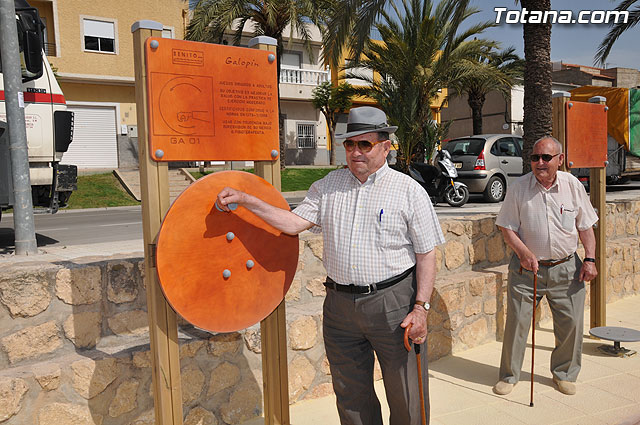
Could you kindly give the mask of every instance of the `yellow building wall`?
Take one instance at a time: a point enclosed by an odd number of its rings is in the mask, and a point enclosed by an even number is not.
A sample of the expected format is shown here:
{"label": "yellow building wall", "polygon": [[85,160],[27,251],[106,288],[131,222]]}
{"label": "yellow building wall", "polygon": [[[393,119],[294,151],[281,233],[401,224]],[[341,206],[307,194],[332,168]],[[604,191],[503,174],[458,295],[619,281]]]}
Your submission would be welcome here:
{"label": "yellow building wall", "polygon": [[137,124],[136,114],[135,93],[135,86],[129,86],[105,85],[93,84],[63,83],[60,84],[67,101],[107,103],[120,103],[120,117],[119,124],[133,125]]}
{"label": "yellow building wall", "polygon": [[[133,58],[133,41],[131,27],[134,22],[145,19],[156,21],[167,27],[172,27],[174,31],[174,38],[182,39],[187,18],[184,10],[188,8],[188,2],[181,0],[115,0],[101,1],[79,0],[58,0],[56,4],[59,35],[58,57],[49,57],[50,62],[62,73],[90,75],[102,75],[128,77],[134,77]],[[83,51],[83,18],[96,18],[114,22],[116,31],[116,54]],[[48,18],[48,22],[53,22],[52,18]]]}

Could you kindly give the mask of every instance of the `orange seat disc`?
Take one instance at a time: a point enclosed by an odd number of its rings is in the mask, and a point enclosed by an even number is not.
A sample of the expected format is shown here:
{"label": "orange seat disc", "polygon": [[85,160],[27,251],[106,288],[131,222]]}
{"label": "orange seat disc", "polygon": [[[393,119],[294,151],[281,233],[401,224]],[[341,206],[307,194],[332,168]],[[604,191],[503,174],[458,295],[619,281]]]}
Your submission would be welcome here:
{"label": "orange seat disc", "polygon": [[156,264],[159,281],[167,301],[178,314],[197,327],[214,332],[230,332],[246,328],[264,319],[282,302],[296,271],[299,250],[298,237],[284,234],[241,206],[231,212],[221,212],[215,207],[216,196],[226,186],[246,192],[280,208],[289,209],[287,202],[276,188],[260,177],[242,171],[223,171],[211,174],[190,185],[173,203],[163,221],[157,240]]}

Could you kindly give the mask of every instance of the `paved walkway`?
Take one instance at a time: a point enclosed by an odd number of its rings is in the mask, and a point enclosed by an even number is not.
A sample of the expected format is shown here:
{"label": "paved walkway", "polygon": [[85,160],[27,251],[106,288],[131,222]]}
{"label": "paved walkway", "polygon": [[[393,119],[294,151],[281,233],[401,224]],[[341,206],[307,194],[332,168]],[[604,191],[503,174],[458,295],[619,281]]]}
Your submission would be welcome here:
{"label": "paved walkway", "polygon": [[[496,396],[491,389],[497,378],[501,347],[499,342],[489,343],[434,362],[430,365],[431,425],[518,425],[522,424],[543,425],[559,424],[570,425],[631,425],[640,423],[640,354],[625,358],[606,356],[597,349],[599,345],[613,343],[587,338],[589,328],[585,328],[582,369],[577,384],[577,395],[567,396],[558,392],[553,385],[549,368],[551,351],[554,345],[554,339],[550,321],[536,330],[536,338],[534,396],[534,407],[530,407],[530,372],[531,350],[527,349],[521,381],[508,396]],[[291,406],[291,423],[295,425],[330,425],[339,424],[333,395],[319,399],[299,402]],[[640,330],[640,295],[607,305],[607,325],[628,327]],[[640,351],[640,342],[621,344],[626,348]],[[376,389],[386,407],[381,381],[377,381]],[[257,418],[244,425],[256,425],[265,423],[262,418]],[[388,424],[388,411],[384,411],[385,424]],[[585,323],[589,324],[589,314],[587,310]]]}

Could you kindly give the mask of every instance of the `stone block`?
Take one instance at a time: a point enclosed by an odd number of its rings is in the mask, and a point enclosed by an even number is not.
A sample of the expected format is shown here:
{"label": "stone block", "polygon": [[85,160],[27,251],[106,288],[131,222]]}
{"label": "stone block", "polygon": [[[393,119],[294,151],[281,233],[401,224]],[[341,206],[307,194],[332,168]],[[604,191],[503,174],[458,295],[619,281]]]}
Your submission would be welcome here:
{"label": "stone block", "polygon": [[223,420],[226,424],[233,425],[239,424],[260,415],[262,404],[262,396],[260,390],[254,385],[246,383],[237,387],[230,396],[228,403],[224,404],[220,407],[220,413]]}
{"label": "stone block", "polygon": [[61,369],[59,365],[55,364],[44,364],[35,367],[32,369],[35,378],[43,390],[47,391],[51,391],[56,389],[60,386]]}
{"label": "stone block", "polygon": [[22,378],[0,377],[0,422],[3,422],[15,415],[21,410],[24,396],[29,389],[27,383]]}
{"label": "stone block", "polygon": [[184,421],[184,425],[217,425],[218,421],[213,413],[199,406],[190,410]]}
{"label": "stone block", "polygon": [[115,315],[107,320],[109,327],[115,335],[141,335],[148,332],[148,313],[142,310],[134,310],[132,311],[126,311]]}
{"label": "stone block", "polygon": [[290,402],[294,402],[308,389],[309,389],[315,377],[315,369],[305,356],[299,355],[294,358],[289,364],[289,392]]}
{"label": "stone block", "polygon": [[242,341],[240,333],[235,332],[230,333],[220,334],[212,336],[209,340],[208,350],[215,356],[221,356],[227,354],[233,355],[238,351],[241,346]]}
{"label": "stone block", "polygon": [[465,234],[465,223],[461,221],[455,220],[450,220],[449,223],[448,232],[454,234],[452,235],[460,236],[464,234]]}
{"label": "stone block", "polygon": [[465,317],[470,317],[481,313],[482,309],[482,301],[479,299],[469,303],[465,306],[465,311],[464,313]]}
{"label": "stone block", "polygon": [[155,414],[154,409],[151,409],[146,411],[137,417],[131,424],[132,425],[156,425],[155,420]]}
{"label": "stone block", "polygon": [[195,365],[191,365],[181,369],[181,377],[182,399],[183,404],[189,405],[198,400],[203,390],[205,379],[204,373]]}
{"label": "stone block", "polygon": [[481,262],[486,260],[486,242],[485,238],[479,238],[472,243],[468,248],[469,254],[469,263],[473,265]]}
{"label": "stone block", "polygon": [[117,364],[115,358],[107,358],[99,360],[86,359],[77,361],[71,364],[71,368],[73,372],[72,381],[73,387],[79,395],[88,400],[103,392],[118,376]]}
{"label": "stone block", "polygon": [[285,301],[290,302],[300,301],[301,283],[301,279],[298,271],[292,281],[290,287],[284,297]]}
{"label": "stone block", "polygon": [[493,263],[499,262],[503,260],[505,255],[504,244],[503,238],[501,233],[497,233],[489,238],[487,250],[488,254],[488,260]]}
{"label": "stone block", "polygon": [[480,226],[481,230],[484,235],[490,235],[496,231],[495,220],[496,219],[492,217],[490,218],[486,218],[481,220]]}
{"label": "stone block", "polygon": [[313,387],[304,397],[304,399],[313,399],[325,397],[334,394],[333,387],[332,383],[323,383]]}
{"label": "stone block", "polygon": [[487,338],[488,332],[488,328],[486,320],[483,317],[473,322],[464,326],[460,331],[458,337],[460,342],[464,344],[470,348],[478,345]]}
{"label": "stone block", "polygon": [[0,302],[7,307],[12,317],[33,317],[46,310],[51,302],[52,296],[49,289],[55,281],[55,273],[58,267],[46,266],[38,266],[37,269],[32,266],[15,266],[4,270],[0,277]]}
{"label": "stone block", "polygon": [[456,269],[465,263],[465,252],[464,245],[457,241],[451,241],[445,244],[445,262],[447,269],[452,270]]}
{"label": "stone block", "polygon": [[120,304],[134,301],[137,297],[138,293],[138,283],[140,280],[136,265],[130,262],[123,261],[115,263],[109,263],[106,270],[107,280],[107,296],[108,300],[116,304]]}
{"label": "stone block", "polygon": [[318,259],[321,260],[323,259],[323,241],[321,236],[313,236],[306,240],[306,243],[309,247],[314,256]]}
{"label": "stone block", "polygon": [[67,304],[74,305],[92,304],[100,301],[102,297],[101,282],[102,282],[101,269],[97,266],[85,266],[80,268],[61,269],[57,272],[56,279],[56,293],[57,297]]}
{"label": "stone block", "polygon": [[151,366],[151,362],[150,351],[140,351],[133,353],[133,357],[132,361],[134,366],[138,368],[150,368]]}
{"label": "stone block", "polygon": [[442,250],[438,247],[435,248],[436,260],[436,270],[437,274],[442,268],[443,259],[443,255]]}
{"label": "stone block", "polygon": [[76,347],[81,348],[94,348],[101,338],[101,329],[102,317],[100,312],[83,312],[69,315],[63,324],[64,333],[67,338],[73,342]]}
{"label": "stone block", "polygon": [[230,388],[236,385],[240,379],[240,371],[238,367],[228,362],[223,362],[212,371],[207,393],[207,397],[210,397],[227,388]]}
{"label": "stone block", "polygon": [[180,347],[179,355],[180,359],[186,358],[190,358],[194,357],[197,353],[205,344],[205,342],[200,340],[196,340],[194,341],[182,344]]}
{"label": "stone block", "polygon": [[311,293],[313,297],[320,297],[326,295],[326,289],[323,283],[326,281],[326,276],[321,276],[323,277],[318,277],[310,279],[306,285],[306,289]]}
{"label": "stone block", "polygon": [[9,359],[9,362],[13,364],[22,360],[35,358],[41,355],[53,352],[62,346],[62,340],[59,334],[59,330],[54,321],[50,321],[37,326],[27,327],[0,340],[1,344]]}
{"label": "stone block", "polygon": [[317,343],[317,325],[315,320],[310,316],[305,316],[293,321],[289,327],[288,334],[291,348],[295,350],[306,350],[311,348]]}
{"label": "stone block", "polygon": [[259,327],[253,327],[247,329],[244,334],[244,338],[245,344],[250,351],[257,354],[261,354],[261,332]]}
{"label": "stone block", "polygon": [[101,425],[103,421],[103,416],[91,412],[88,406],[84,405],[79,405],[68,403],[60,403],[56,402],[48,404],[39,410],[38,415],[38,424],[44,424],[67,425]]}
{"label": "stone block", "polygon": [[478,277],[476,277],[469,279],[469,290],[471,295],[475,297],[475,296],[479,296],[483,294],[485,283],[485,278],[482,276]]}
{"label": "stone block", "polygon": [[137,408],[138,405],[137,400],[137,392],[139,385],[139,381],[131,379],[120,384],[116,391],[115,397],[114,397],[109,406],[109,416],[114,417],[114,418],[131,411]]}
{"label": "stone block", "polygon": [[483,310],[485,314],[494,315],[497,311],[497,302],[495,298],[484,301]]}
{"label": "stone block", "polygon": [[460,287],[454,286],[438,292],[435,302],[435,306],[438,311],[451,315],[454,312],[459,311],[462,307],[464,300],[464,288]]}
{"label": "stone block", "polygon": [[427,341],[428,347],[427,354],[429,361],[433,361],[443,357],[451,353],[453,343],[451,335],[449,333],[441,332],[429,332],[427,337]]}

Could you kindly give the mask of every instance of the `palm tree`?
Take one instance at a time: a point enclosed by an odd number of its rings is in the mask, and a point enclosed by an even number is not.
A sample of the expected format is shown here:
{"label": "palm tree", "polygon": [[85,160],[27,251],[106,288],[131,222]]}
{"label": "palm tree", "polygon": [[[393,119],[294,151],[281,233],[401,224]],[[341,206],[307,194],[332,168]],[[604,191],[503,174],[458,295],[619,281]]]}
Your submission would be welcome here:
{"label": "palm tree", "polygon": [[[434,141],[429,137],[432,118],[431,101],[437,97],[440,89],[470,71],[464,61],[487,49],[492,42],[477,39],[466,41],[491,26],[490,22],[477,24],[458,34],[459,25],[478,10],[468,7],[468,1],[441,0],[434,9],[432,0],[401,0],[402,9],[392,3],[393,13],[380,12],[381,18],[376,27],[382,38],[382,42],[368,39],[364,44],[363,57],[360,62],[349,65],[346,78],[358,78],[369,84],[355,89],[357,93],[373,98],[386,113],[391,123],[398,126],[398,163],[403,171],[413,160],[425,160],[425,152],[431,152]],[[354,69],[361,67],[373,71],[373,76],[360,73]]]}
{"label": "palm tree", "polygon": [[487,94],[492,91],[498,91],[505,99],[509,98],[516,78],[521,78],[524,65],[524,61],[519,58],[513,47],[500,51],[491,48],[486,54],[480,55],[468,61],[471,72],[466,76],[453,81],[448,88],[459,95],[466,94],[468,104],[472,111],[473,134],[482,134],[482,110]]}
{"label": "palm tree", "polygon": [[[551,50],[550,42],[551,38],[551,22],[545,23],[523,23],[523,32],[525,61],[523,81],[524,89],[523,162],[523,173],[529,172],[531,165],[529,159],[534,142],[538,139],[552,134],[552,83],[550,54]],[[530,11],[549,11],[551,6],[550,0],[521,0],[522,7]]]}
{"label": "palm tree", "polygon": [[[297,33],[310,57],[313,57],[311,42],[310,26],[318,21],[318,11],[325,6],[323,1],[303,0],[199,0],[196,5],[184,39],[221,44],[226,31],[230,30],[234,32],[233,45],[240,45],[246,23],[253,30],[253,36],[269,36],[277,40],[277,77],[279,82],[281,69],[281,59],[284,49],[283,38],[285,30],[289,27],[289,42],[293,41],[293,35]],[[279,120],[280,138],[281,167],[284,167],[285,160],[284,117],[280,112]],[[278,85],[278,101],[280,110],[279,89]]]}
{"label": "palm tree", "polygon": [[[603,41],[598,48],[594,63],[603,67],[607,59],[614,44],[623,33],[640,22],[640,5],[636,5],[629,13],[629,19],[625,22],[610,23],[611,28]],[[637,0],[622,0],[615,10],[618,11],[629,11],[629,9],[637,3]]]}

